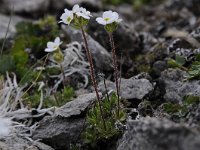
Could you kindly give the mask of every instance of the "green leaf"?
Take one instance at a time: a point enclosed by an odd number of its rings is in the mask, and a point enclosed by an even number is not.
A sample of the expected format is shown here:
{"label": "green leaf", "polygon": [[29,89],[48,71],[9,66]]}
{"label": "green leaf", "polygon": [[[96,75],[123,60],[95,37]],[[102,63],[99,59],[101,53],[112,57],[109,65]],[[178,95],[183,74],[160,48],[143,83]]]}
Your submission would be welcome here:
{"label": "green leaf", "polygon": [[200,101],[200,97],[191,95],[187,95],[186,97],[185,95],[183,102],[185,103],[183,104],[187,106],[193,104],[198,104]]}
{"label": "green leaf", "polygon": [[184,57],[179,55],[176,55],[176,63],[180,65],[181,66],[183,66],[186,62]]}
{"label": "green leaf", "polygon": [[189,79],[199,79],[200,77],[200,62],[193,62],[192,66],[191,67],[188,72],[189,74],[188,80]]}
{"label": "green leaf", "polygon": [[171,59],[170,58],[167,62],[168,66],[171,68],[180,68],[181,67],[180,64],[178,64],[175,60]]}

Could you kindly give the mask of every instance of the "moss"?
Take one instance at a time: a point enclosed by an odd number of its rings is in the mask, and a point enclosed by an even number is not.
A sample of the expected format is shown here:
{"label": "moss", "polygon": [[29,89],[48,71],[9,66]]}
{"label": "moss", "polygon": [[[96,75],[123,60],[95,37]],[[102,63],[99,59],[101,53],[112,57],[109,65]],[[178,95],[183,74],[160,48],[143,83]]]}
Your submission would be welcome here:
{"label": "moss", "polygon": [[21,80],[20,83],[22,84],[26,83],[30,83],[37,76],[38,72],[35,71],[30,67],[36,64],[37,62],[30,59],[30,55],[31,55],[38,59],[38,58],[42,58],[46,54],[44,51],[47,42],[55,38],[58,34],[58,26],[55,17],[49,16],[45,17],[47,18],[42,19],[35,23],[29,22],[21,22],[16,25],[16,28],[17,32],[11,49],[9,53],[5,55],[0,56],[0,64],[4,64],[0,66],[0,73],[5,75],[6,71],[10,72],[14,72],[16,73],[19,80]]}
{"label": "moss", "polygon": [[172,103],[171,102],[163,104],[162,107],[164,112],[170,115],[171,118],[176,117],[176,121],[181,119],[185,119],[185,116],[190,112],[191,108],[191,106],[193,106],[198,105],[200,101],[200,97],[191,95],[187,95],[183,97],[183,102],[182,104]]}
{"label": "moss", "polygon": [[53,39],[57,36],[59,31],[58,28],[57,22],[55,18],[51,16],[47,16],[46,18],[42,19],[35,23],[28,22],[24,22],[18,23],[16,27],[17,31],[17,38],[21,37],[20,38],[22,41],[25,48],[30,49],[32,54],[37,58],[39,58],[43,57],[45,53],[44,51],[47,42],[52,40]]}
{"label": "moss", "polygon": [[141,54],[136,56],[133,60],[137,68],[136,68],[138,73],[145,72],[150,72],[151,70],[151,65],[155,60],[155,55],[152,53],[149,53],[145,54]]}
{"label": "moss", "polygon": [[0,70],[0,74],[6,75],[5,74],[6,72],[10,72],[14,70],[15,66],[14,58],[10,55],[1,55],[0,58],[0,67],[1,65]]}
{"label": "moss", "polygon": [[[61,91],[59,91],[55,93],[52,95],[45,97],[44,98],[43,107],[47,108],[55,106],[59,107],[62,106],[73,99],[74,95],[75,95],[74,90],[72,87],[66,87]],[[30,94],[27,94],[24,96],[25,102],[29,107],[33,108],[37,108],[40,102],[41,93],[35,89],[32,88],[32,92],[31,90]]]}

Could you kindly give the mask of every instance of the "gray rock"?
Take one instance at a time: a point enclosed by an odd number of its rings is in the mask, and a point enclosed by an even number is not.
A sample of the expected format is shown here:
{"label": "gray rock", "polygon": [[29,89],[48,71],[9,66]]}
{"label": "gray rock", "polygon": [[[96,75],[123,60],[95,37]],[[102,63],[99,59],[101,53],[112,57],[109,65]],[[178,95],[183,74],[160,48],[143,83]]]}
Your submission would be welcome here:
{"label": "gray rock", "polygon": [[157,61],[153,64],[153,68],[152,69],[154,73],[156,76],[160,76],[162,71],[163,71],[168,68],[168,66],[166,62],[164,61]]}
{"label": "gray rock", "polygon": [[46,145],[40,142],[30,141],[26,139],[13,134],[13,135],[0,139],[0,150],[55,150],[49,146]]}
{"label": "gray rock", "polygon": [[[0,39],[6,38],[5,37],[5,36],[8,26],[10,18],[10,16],[2,15],[0,13]],[[12,36],[16,31],[15,25],[20,22],[26,20],[22,18],[17,16],[13,16],[11,19],[11,21],[9,27],[8,33],[7,36],[8,37]]]}
{"label": "gray rock", "polygon": [[168,120],[164,119],[151,118],[147,117],[149,118],[140,118],[142,119],[135,121],[130,119],[127,123],[127,130],[120,141],[119,141],[117,150],[199,150],[200,142],[200,137],[199,133],[194,131],[188,127],[184,126],[185,125],[176,124]]}
{"label": "gray rock", "polygon": [[96,98],[96,94],[92,93],[87,94],[81,95],[74,100],[67,103],[63,106],[59,108],[55,111],[55,116],[61,116],[65,118],[67,118],[73,116],[80,115],[81,113],[81,112],[85,111],[85,110]]}
{"label": "gray rock", "polygon": [[[138,79],[134,77],[133,77],[129,79],[121,79],[120,92],[121,97],[125,99],[137,99],[141,100],[148,94],[154,90],[154,86],[149,80],[144,78]],[[108,90],[116,90],[115,85],[115,83],[110,81],[106,81],[106,83]],[[99,84],[99,88],[101,92],[105,93],[105,90],[103,82],[100,82]]]}
{"label": "gray rock", "polygon": [[49,6],[49,2],[51,1],[48,0],[3,0],[2,5],[0,6],[3,10],[0,11],[9,12],[13,9],[14,12],[19,13],[28,13],[30,14],[34,12],[36,13],[40,13],[45,11],[47,10]]}
{"label": "gray rock", "polygon": [[163,71],[161,74],[160,80],[165,86],[165,92],[164,99],[169,102],[175,102],[182,103],[183,97],[187,95],[189,95],[200,96],[200,83],[198,80],[194,80],[190,81],[186,80],[186,78],[188,75],[186,72],[179,69],[170,69]]}
{"label": "gray rock", "polygon": [[[112,70],[112,60],[111,56],[105,48],[103,47],[96,41],[90,36],[87,33],[88,46],[91,51],[93,58],[97,68],[101,70],[109,71]],[[78,41],[79,43],[83,43],[83,40],[81,32],[78,30],[73,29],[69,27],[63,26],[63,29],[65,33],[69,37],[71,41]]]}
{"label": "gray rock", "polygon": [[91,11],[92,10],[98,11],[98,10],[102,8],[102,1],[100,0],[75,0],[77,1],[69,0],[59,0],[59,4],[57,0],[51,0],[51,8],[59,10],[57,9],[63,9],[63,6],[69,6],[71,9],[75,4],[79,4],[80,6],[84,5],[84,7],[87,6],[87,9]]}
{"label": "gray rock", "polygon": [[91,94],[85,94],[80,96],[71,102],[68,103],[62,107],[56,110],[54,115],[53,116],[45,117],[40,123],[39,127],[34,131],[33,135],[33,139],[38,140],[36,139],[40,139],[45,143],[46,143],[56,149],[69,149],[70,147],[70,143],[77,142],[77,139],[79,139],[80,134],[84,126],[84,120],[85,122],[84,116],[86,108],[93,102],[95,101],[96,97],[97,96],[93,93],[89,93]]}

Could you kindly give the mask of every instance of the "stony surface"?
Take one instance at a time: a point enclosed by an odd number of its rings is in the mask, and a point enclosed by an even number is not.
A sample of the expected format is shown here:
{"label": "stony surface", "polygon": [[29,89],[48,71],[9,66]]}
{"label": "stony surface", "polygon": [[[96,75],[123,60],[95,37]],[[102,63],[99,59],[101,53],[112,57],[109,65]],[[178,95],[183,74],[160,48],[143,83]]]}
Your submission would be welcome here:
{"label": "stony surface", "polygon": [[73,116],[79,115],[86,110],[87,107],[94,102],[95,98],[96,98],[96,94],[92,93],[88,93],[90,94],[85,94],[81,95],[74,100],[65,104],[65,105],[59,108],[55,111],[55,116],[61,116],[67,118]]}
{"label": "stony surface", "polygon": [[13,16],[11,19],[10,26],[9,24],[9,28],[8,30],[9,19],[10,21],[10,16],[2,15],[0,13],[0,39],[4,39],[5,37],[5,35],[8,28],[7,38],[8,37],[13,36],[16,31],[15,25],[19,22],[24,21],[24,19],[20,17],[16,16]]}
{"label": "stony surface", "polygon": [[153,64],[152,69],[153,71],[156,76],[160,76],[162,71],[163,71],[168,68],[167,63],[164,61],[157,61]]}
{"label": "stony surface", "polygon": [[[87,33],[88,46],[91,51],[93,58],[95,62],[97,68],[101,70],[109,71],[112,70],[112,61],[111,56],[105,48],[103,47],[89,35]],[[77,41],[81,43],[83,41],[81,32],[78,30],[73,29],[68,27],[67,29],[64,25],[63,29],[65,32],[66,36],[70,38],[71,41]]]}
{"label": "stony surface", "polygon": [[127,130],[123,136],[123,137],[119,142],[119,144],[117,150],[170,150],[199,150],[200,142],[200,137],[199,133],[192,130],[184,125],[176,124],[170,121],[165,119],[161,119],[153,118],[147,117],[149,118],[140,118],[142,119],[135,121],[130,119],[127,123]]}
{"label": "stony surface", "polygon": [[183,99],[184,96],[189,95],[200,96],[200,84],[198,80],[187,81],[186,78],[188,74],[186,72],[179,69],[170,69],[166,70],[161,73],[160,82],[163,82],[165,86],[165,92],[164,99],[168,102],[176,102],[181,103]]}
{"label": "stony surface", "polygon": [[39,126],[33,134],[33,139],[38,140],[36,139],[40,139],[45,143],[52,146],[53,148],[58,149],[69,149],[70,145],[70,143],[77,142],[77,139],[79,139],[80,134],[84,126],[84,120],[85,122],[84,116],[86,108],[93,102],[95,101],[95,99],[96,95],[93,93],[88,94],[82,95],[77,98],[71,102],[68,103],[62,107],[56,110],[54,115],[52,116],[46,117],[41,121]]}
{"label": "stony surface", "polygon": [[59,9],[63,9],[64,6],[67,6],[71,8],[76,4],[78,4],[82,6],[83,4],[83,6],[87,6],[87,9],[91,11],[91,10],[94,11],[98,11],[101,7],[102,9],[102,1],[100,0],[75,0],[77,1],[69,0],[59,0],[59,4],[57,1],[58,0],[51,0],[51,8],[58,10]]}
{"label": "stony surface", "polygon": [[[144,78],[138,79],[134,77],[133,77],[129,79],[123,79],[122,77],[121,82],[120,89],[121,93],[120,94],[122,98],[127,99],[137,99],[141,100],[147,95],[154,90],[154,86],[149,80]],[[108,90],[115,90],[115,83],[110,81],[106,81],[107,86]],[[105,88],[103,82],[100,82],[99,84],[99,88],[104,94],[105,92]]]}
{"label": "stony surface", "polygon": [[0,5],[1,11],[8,12],[10,12],[12,10],[17,13],[27,13],[31,15],[31,16],[35,16],[34,15],[33,13],[37,13],[37,14],[42,12],[47,11],[49,4],[50,0],[3,0],[1,7]]}
{"label": "stony surface", "polygon": [[3,150],[55,150],[49,146],[46,145],[40,142],[29,141],[28,139],[22,138],[16,135],[13,135],[0,139],[0,149]]}

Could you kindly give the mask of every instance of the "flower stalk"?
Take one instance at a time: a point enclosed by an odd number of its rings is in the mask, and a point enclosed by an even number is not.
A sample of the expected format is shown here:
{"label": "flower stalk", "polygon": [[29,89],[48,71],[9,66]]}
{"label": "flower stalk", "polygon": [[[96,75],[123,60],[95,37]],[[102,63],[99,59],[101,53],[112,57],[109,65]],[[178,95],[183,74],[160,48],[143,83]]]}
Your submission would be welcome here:
{"label": "flower stalk", "polygon": [[118,106],[117,109],[118,107],[117,112],[118,117],[119,115],[120,106],[120,102],[119,93],[120,93],[119,86],[119,77],[118,68],[117,59],[115,46],[112,32],[108,32],[110,42],[112,51],[113,62],[114,70],[114,74],[116,87],[117,93],[117,97],[118,103],[117,101]]}
{"label": "flower stalk", "polygon": [[86,55],[89,63],[90,65],[90,71],[91,79],[93,84],[93,88],[94,87],[98,102],[99,106],[102,119],[104,127],[105,131],[106,129],[106,125],[105,120],[103,116],[103,111],[101,103],[101,100],[98,92],[96,79],[95,78],[94,67],[92,59],[92,56],[90,50],[89,50],[87,41],[85,33],[83,27],[81,27],[81,31],[83,38],[85,46],[86,51]]}
{"label": "flower stalk", "polygon": [[119,96],[120,90],[119,81],[118,77],[119,79],[118,67],[117,63],[117,59],[115,47],[113,36],[113,32],[117,29],[118,25],[122,20],[121,18],[120,20],[118,13],[116,12],[114,12],[110,10],[111,11],[105,11],[102,16],[103,17],[100,17],[96,18],[96,20],[99,24],[104,25],[104,28],[107,32],[109,36],[110,43],[112,51],[113,64],[114,70],[114,75],[116,87],[117,95],[118,105],[117,114],[119,117],[120,105],[120,100]]}
{"label": "flower stalk", "polygon": [[63,78],[62,82],[63,84],[63,89],[65,86],[65,75],[64,68],[61,62],[60,64],[59,62],[61,71]]}

